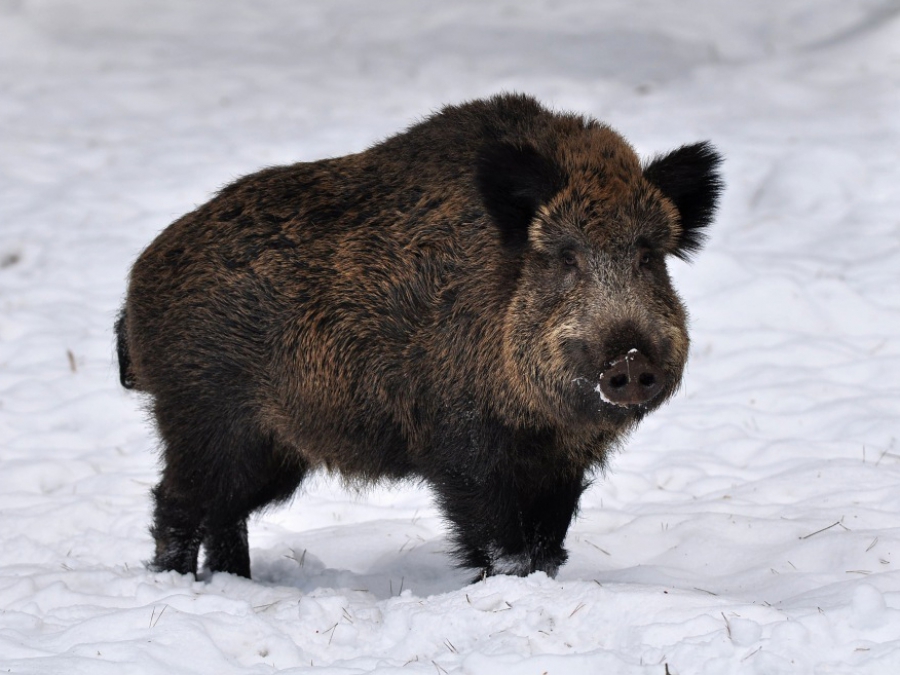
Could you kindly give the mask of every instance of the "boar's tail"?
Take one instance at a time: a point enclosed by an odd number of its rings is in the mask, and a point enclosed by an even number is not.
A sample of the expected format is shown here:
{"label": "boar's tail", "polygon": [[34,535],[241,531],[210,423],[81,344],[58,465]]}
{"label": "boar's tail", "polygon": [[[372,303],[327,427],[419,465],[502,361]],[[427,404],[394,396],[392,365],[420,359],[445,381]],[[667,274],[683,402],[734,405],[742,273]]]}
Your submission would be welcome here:
{"label": "boar's tail", "polygon": [[127,389],[131,389],[135,388],[136,384],[132,368],[130,353],[129,354],[125,318],[125,309],[123,307],[118,316],[115,324],[116,342],[116,347],[119,366],[119,373],[121,385]]}

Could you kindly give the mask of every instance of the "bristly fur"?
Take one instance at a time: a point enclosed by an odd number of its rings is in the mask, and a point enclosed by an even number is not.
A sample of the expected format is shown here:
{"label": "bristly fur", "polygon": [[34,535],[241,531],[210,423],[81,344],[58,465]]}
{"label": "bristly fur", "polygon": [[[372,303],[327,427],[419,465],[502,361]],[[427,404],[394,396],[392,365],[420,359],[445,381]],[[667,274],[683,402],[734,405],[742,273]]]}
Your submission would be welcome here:
{"label": "bristly fur", "polygon": [[398,479],[422,479],[430,486],[450,523],[456,560],[485,574],[555,572],[568,558],[563,543],[588,477],[637,423],[678,389],[689,348],[685,311],[668,277],[664,258],[697,250],[721,187],[711,145],[686,146],[642,168],[633,150],[618,133],[592,119],[548,110],[526,95],[503,95],[449,107],[403,132],[354,155],[267,169],[238,180],[163,231],[133,264],[125,306],[115,324],[121,383],[148,394],[163,448],[162,478],[154,490],[154,569],[196,574],[202,548],[208,570],[250,576],[247,516],[291,497],[310,470],[329,469],[355,485]]}
{"label": "bristly fur", "polygon": [[706,237],[706,229],[713,220],[717,204],[725,185],[717,171],[723,159],[708,141],[691,145],[686,145],[652,160],[644,170],[644,176],[664,193],[676,206],[681,218],[681,232],[678,248],[674,254],[687,261],[701,249]]}
{"label": "bristly fur", "polygon": [[547,203],[564,186],[565,178],[560,168],[530,145],[517,146],[504,142],[496,142],[485,146],[479,154],[476,172],[476,183],[485,207],[499,228],[504,244],[515,250],[521,250],[527,242],[528,228],[540,206]]}

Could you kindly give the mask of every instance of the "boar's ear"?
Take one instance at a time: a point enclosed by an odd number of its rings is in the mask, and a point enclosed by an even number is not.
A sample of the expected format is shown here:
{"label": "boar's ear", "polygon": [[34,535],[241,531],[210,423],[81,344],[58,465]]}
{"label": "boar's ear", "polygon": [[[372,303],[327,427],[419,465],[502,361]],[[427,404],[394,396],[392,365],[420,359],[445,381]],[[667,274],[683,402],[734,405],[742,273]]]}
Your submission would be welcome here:
{"label": "boar's ear", "polygon": [[498,225],[504,245],[514,249],[521,249],[527,244],[528,228],[541,205],[545,204],[563,187],[564,177],[560,168],[530,145],[514,145],[503,141],[485,147],[479,154],[476,170],[476,185],[486,210]]}
{"label": "boar's ear", "polygon": [[684,146],[651,161],[644,170],[644,177],[657,187],[676,207],[680,213],[682,231],[675,255],[685,260],[701,248],[705,238],[705,229],[712,221],[720,194],[724,186],[718,170],[722,158],[710,143],[703,142]]}

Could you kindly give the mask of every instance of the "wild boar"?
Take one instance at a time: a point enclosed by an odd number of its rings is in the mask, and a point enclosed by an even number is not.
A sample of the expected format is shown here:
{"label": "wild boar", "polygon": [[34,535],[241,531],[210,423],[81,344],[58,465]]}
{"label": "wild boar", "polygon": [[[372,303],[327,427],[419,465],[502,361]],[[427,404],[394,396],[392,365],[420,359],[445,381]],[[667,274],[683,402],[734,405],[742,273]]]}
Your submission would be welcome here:
{"label": "wild boar", "polygon": [[357,483],[418,476],[431,486],[450,526],[458,562],[483,574],[554,574],[567,559],[563,541],[589,478],[636,423],[677,391],[688,353],[687,314],[666,273],[668,256],[686,259],[700,248],[722,188],[717,151],[707,142],[684,146],[643,164],[628,143],[608,126],[587,117],[551,111],[524,95],[500,95],[449,107],[359,154],[263,170],[237,181],[163,231],[133,264],[125,303],[116,325],[121,384],[147,393],[163,445],[162,479],[154,489],[154,569],[196,573],[201,545],[207,569],[250,577],[246,518],[257,509],[290,498],[309,470],[324,468]]}

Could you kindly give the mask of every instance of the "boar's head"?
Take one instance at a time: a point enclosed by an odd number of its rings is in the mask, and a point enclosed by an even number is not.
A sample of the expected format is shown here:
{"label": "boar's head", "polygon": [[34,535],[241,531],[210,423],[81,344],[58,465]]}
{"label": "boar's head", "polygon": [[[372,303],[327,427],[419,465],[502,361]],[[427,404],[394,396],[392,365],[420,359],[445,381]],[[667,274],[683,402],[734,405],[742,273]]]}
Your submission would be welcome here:
{"label": "boar's head", "polygon": [[610,128],[590,122],[578,132],[552,142],[497,142],[483,149],[478,163],[477,186],[487,211],[501,232],[501,241],[519,266],[517,284],[503,319],[504,365],[522,400],[538,416],[553,424],[584,424],[614,432],[621,431],[669,398],[678,389],[687,357],[689,343],[684,306],[673,287],[666,266],[670,255],[686,260],[701,247],[723,185],[717,171],[721,158],[708,142],[685,146],[642,165],[632,148]]}

